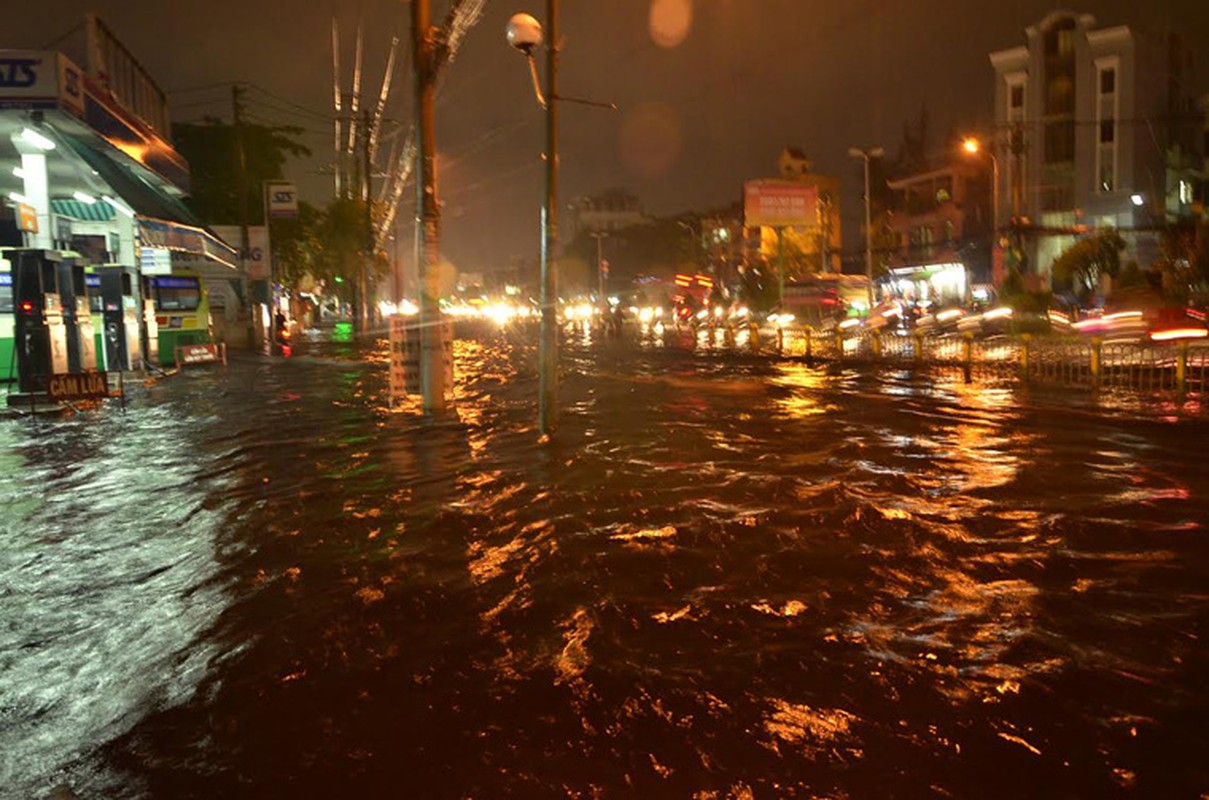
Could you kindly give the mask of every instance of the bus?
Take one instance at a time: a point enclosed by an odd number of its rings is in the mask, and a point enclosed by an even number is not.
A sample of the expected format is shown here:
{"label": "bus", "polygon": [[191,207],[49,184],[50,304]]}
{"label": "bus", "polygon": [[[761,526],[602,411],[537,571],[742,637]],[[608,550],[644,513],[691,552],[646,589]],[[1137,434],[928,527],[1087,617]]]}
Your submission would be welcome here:
{"label": "bus", "polygon": [[[17,379],[14,346],[15,338],[14,329],[16,324],[12,271],[0,271],[0,382],[13,382]],[[8,262],[0,261],[0,267],[7,267]]]}
{"label": "bus", "polygon": [[841,320],[849,316],[862,315],[868,308],[868,279],[864,276],[829,273],[819,273],[802,277],[786,283],[782,307],[807,324],[817,325],[829,320]]}
{"label": "bus", "polygon": [[177,271],[170,275],[146,277],[147,293],[154,304],[156,325],[158,329],[158,359],[163,366],[175,363],[175,347],[182,346],[212,343],[210,310],[203,280],[199,275],[186,271]]}

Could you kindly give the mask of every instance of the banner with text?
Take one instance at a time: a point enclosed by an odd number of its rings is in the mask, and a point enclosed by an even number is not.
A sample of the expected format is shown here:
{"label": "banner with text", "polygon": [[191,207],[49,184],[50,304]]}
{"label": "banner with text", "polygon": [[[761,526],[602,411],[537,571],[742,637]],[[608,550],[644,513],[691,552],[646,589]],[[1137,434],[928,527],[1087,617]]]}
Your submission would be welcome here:
{"label": "banner with text", "polygon": [[818,188],[788,181],[758,180],[745,183],[745,226],[750,227],[812,227],[818,224]]}

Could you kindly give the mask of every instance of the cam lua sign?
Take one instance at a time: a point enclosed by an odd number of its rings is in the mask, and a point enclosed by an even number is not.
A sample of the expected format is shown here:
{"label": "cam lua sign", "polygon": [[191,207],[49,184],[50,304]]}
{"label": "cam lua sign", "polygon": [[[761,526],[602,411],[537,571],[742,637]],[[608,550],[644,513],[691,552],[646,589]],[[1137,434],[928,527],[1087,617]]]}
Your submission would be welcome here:
{"label": "cam lua sign", "polygon": [[52,375],[47,382],[47,396],[52,402],[103,399],[111,396],[107,374],[99,372],[86,372],[75,374],[60,374]]}

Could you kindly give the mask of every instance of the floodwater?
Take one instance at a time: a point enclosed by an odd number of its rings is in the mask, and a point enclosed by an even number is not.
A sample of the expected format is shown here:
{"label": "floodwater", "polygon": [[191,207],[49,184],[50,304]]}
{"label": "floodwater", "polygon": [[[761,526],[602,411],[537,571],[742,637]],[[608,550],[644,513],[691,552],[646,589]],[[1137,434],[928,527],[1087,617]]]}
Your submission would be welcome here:
{"label": "floodwater", "polygon": [[957,375],[849,372],[618,342],[571,341],[564,352],[561,433],[548,445],[535,434],[536,354],[517,334],[457,342],[457,411],[439,423],[387,406],[383,353],[318,341],[287,359],[246,359],[135,389],[126,415],[114,407],[61,420],[0,419],[0,798],[167,798],[1023,798],[1203,797],[1209,790],[1209,529],[1209,420],[1194,407],[1028,392],[1012,385],[962,384]]}

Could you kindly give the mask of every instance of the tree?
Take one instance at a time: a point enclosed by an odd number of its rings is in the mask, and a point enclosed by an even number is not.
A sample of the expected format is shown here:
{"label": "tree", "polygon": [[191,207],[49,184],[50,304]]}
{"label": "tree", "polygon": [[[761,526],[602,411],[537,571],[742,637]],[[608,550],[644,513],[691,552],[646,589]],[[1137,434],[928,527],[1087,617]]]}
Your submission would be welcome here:
{"label": "tree", "polygon": [[1196,296],[1204,296],[1209,280],[1209,223],[1170,226],[1164,231],[1161,244],[1161,255],[1154,265],[1161,278],[1162,290],[1165,297],[1174,302],[1184,303]]}
{"label": "tree", "polygon": [[[241,223],[241,211],[239,193],[240,182],[236,130],[234,126],[208,116],[199,123],[178,123],[172,126],[176,149],[189,161],[192,174],[192,192],[186,203],[208,224],[232,225]],[[247,168],[247,204],[249,224],[262,224],[264,220],[263,181],[282,179],[284,166],[290,158],[310,156],[310,150],[295,139],[304,132],[294,126],[268,126],[244,122],[242,129]]]}
{"label": "tree", "polygon": [[309,203],[300,202],[298,217],[274,220],[273,227],[273,244],[276,267],[276,279],[284,286],[293,288],[302,285],[308,276],[318,279],[323,271],[324,257],[324,239],[323,234],[324,212]]}
{"label": "tree", "polygon": [[1054,285],[1059,288],[1072,290],[1079,298],[1088,298],[1099,290],[1103,276],[1116,277],[1120,271],[1122,254],[1126,244],[1117,231],[1110,228],[1078,241],[1061,254],[1053,263],[1052,270]]}
{"label": "tree", "polygon": [[[343,284],[349,293],[357,284],[364,261],[368,237],[364,204],[360,199],[337,198],[318,216],[314,230],[316,235],[308,244],[317,249],[310,260],[312,276],[330,285]],[[382,253],[375,253],[370,277],[380,277],[388,273],[389,262]],[[382,209],[374,208],[373,214],[380,214]],[[299,245],[306,246],[305,240]]]}

